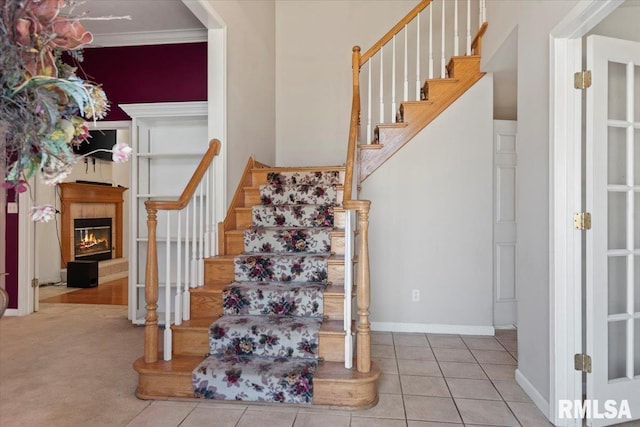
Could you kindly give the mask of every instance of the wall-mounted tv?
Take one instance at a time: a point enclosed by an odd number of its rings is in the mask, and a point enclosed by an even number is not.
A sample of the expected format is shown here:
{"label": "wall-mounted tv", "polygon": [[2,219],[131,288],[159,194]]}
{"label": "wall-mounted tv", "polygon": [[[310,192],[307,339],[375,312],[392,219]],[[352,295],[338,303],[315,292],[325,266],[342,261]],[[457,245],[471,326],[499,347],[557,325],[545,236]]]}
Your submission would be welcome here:
{"label": "wall-mounted tv", "polygon": [[112,161],[112,153],[110,152],[100,151],[92,152],[96,150],[101,149],[111,150],[117,141],[116,134],[117,136],[117,130],[89,130],[90,137],[78,146],[74,146],[73,149],[74,153],[81,155],[85,155],[89,153],[91,157],[97,158],[109,161]]}

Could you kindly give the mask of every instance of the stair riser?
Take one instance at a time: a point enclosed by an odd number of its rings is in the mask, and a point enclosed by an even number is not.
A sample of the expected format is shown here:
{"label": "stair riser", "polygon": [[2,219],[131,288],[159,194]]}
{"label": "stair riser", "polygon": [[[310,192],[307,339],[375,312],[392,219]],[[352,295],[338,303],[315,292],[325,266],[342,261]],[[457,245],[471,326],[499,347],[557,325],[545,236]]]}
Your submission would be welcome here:
{"label": "stair riser", "polygon": [[[244,205],[248,206],[261,205],[261,200],[260,195],[258,187],[249,187],[244,189]],[[343,190],[339,189],[337,192],[337,197],[336,199],[338,204],[340,204],[343,198]]]}
{"label": "stair riser", "polygon": [[187,374],[178,375],[154,374],[139,373],[138,386],[136,392],[136,396],[141,399],[157,399],[164,400],[168,397],[175,398],[193,398],[194,395],[190,372]]}
{"label": "stair riser", "polygon": [[[224,259],[222,260],[213,258],[213,259],[205,259],[205,283],[210,283],[214,281],[227,282],[229,283],[235,280],[233,259]],[[329,262],[328,269],[328,280],[333,283],[342,283],[344,278],[344,264],[336,262]]]}
{"label": "stair riser", "polygon": [[[314,382],[314,405],[347,406],[363,409],[374,406],[378,403],[378,399],[376,385],[376,379],[372,377],[371,381],[353,382],[340,382],[316,379]],[[345,405],[347,401],[349,405]]]}
{"label": "stair riser", "polygon": [[[244,247],[243,236],[241,233],[233,232],[227,232],[225,240],[227,246],[226,255],[237,255],[245,252]],[[343,233],[331,233],[331,252],[338,255],[344,255],[344,246],[345,242]]]}
{"label": "stair riser", "polygon": [[[267,183],[267,175],[273,170],[267,169],[254,169],[252,172],[252,185],[255,186],[263,185]],[[340,183],[344,183],[344,171],[340,171]],[[299,169],[298,171],[302,172],[306,172],[314,170],[325,170],[323,169]]]}
{"label": "stair riser", "polygon": [[[173,333],[173,354],[180,356],[202,356],[210,352],[208,330],[207,328],[194,328],[190,329],[174,328]],[[334,332],[328,333],[321,331],[319,335],[319,356],[327,361],[331,361],[340,362],[344,361],[344,334],[341,335]]]}
{"label": "stair riser", "polygon": [[[191,294],[191,312],[190,314],[192,319],[207,318],[216,317],[222,314],[222,294],[221,290],[203,290],[200,292]],[[329,319],[336,320],[342,320],[344,317],[344,296],[340,294],[325,294],[323,303],[324,305],[324,313]]]}
{"label": "stair riser", "polygon": [[470,74],[480,72],[480,57],[463,57],[461,58],[453,58],[448,65],[447,69],[451,78],[456,78],[456,76],[465,76]]}
{"label": "stair riser", "polygon": [[[238,209],[235,211],[237,228],[242,229],[252,226],[253,222],[251,209]],[[345,224],[345,212],[340,209],[334,209],[334,226],[337,228],[344,228]]]}

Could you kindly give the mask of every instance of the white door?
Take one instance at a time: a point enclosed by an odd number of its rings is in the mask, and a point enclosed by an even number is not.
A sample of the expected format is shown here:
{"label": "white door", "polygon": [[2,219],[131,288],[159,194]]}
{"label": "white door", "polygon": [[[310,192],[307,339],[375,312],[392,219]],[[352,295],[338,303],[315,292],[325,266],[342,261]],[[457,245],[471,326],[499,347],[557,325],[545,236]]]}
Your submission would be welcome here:
{"label": "white door", "polygon": [[501,327],[511,327],[516,325],[517,319],[516,278],[516,191],[517,141],[516,134],[518,124],[514,121],[494,120],[494,251],[493,255],[494,309],[494,326]]}
{"label": "white door", "polygon": [[[586,158],[586,208],[592,215],[592,228],[586,235],[586,349],[592,360],[592,373],[587,375],[587,399],[598,400],[600,415],[627,415],[616,412],[628,406],[633,419],[640,418],[640,43],[590,35],[587,39],[587,68],[592,72],[592,85],[587,91]],[[592,411],[590,425],[612,425],[629,419],[606,419]],[[615,405],[616,411],[607,411],[603,405],[610,400],[610,408]]]}

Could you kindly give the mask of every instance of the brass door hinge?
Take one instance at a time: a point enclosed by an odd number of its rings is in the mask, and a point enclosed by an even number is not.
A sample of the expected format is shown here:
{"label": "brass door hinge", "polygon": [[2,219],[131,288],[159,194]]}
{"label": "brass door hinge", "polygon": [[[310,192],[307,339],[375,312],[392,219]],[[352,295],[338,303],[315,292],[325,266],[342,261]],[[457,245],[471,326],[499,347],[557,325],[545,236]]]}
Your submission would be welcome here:
{"label": "brass door hinge", "polygon": [[592,373],[592,360],[590,356],[585,354],[575,354],[574,359],[574,364],[575,370],[588,373]]}
{"label": "brass door hinge", "polygon": [[39,287],[39,280],[37,278],[33,278],[31,282],[33,288],[35,288]]}
{"label": "brass door hinge", "polygon": [[580,213],[576,213],[574,216],[574,228],[578,230],[590,230],[591,228],[591,214],[587,212],[582,212]]}
{"label": "brass door hinge", "polygon": [[583,90],[591,87],[591,81],[592,83],[591,75],[591,71],[587,70],[588,71],[576,72],[574,75],[574,88]]}

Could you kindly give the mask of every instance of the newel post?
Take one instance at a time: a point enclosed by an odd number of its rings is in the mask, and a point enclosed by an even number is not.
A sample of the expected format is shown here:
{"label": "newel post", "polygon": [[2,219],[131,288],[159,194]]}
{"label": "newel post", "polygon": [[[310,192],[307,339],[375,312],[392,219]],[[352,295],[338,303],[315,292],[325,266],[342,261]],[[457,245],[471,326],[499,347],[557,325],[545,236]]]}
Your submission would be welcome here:
{"label": "newel post", "polygon": [[145,203],[147,214],[148,240],[148,248],[146,264],[145,285],[146,312],[145,325],[144,359],[146,363],[155,363],[158,359],[158,318],[157,314],[158,286],[158,270],[157,247],[156,237],[157,221],[157,209]]}
{"label": "newel post", "polygon": [[369,373],[371,366],[371,345],[369,313],[370,301],[370,270],[368,244],[368,238],[369,212],[371,202],[367,200],[354,200],[345,202],[345,209],[356,210],[357,214],[359,236],[358,247],[357,286],[357,330],[356,334],[357,344],[356,348],[357,366],[357,372]]}

